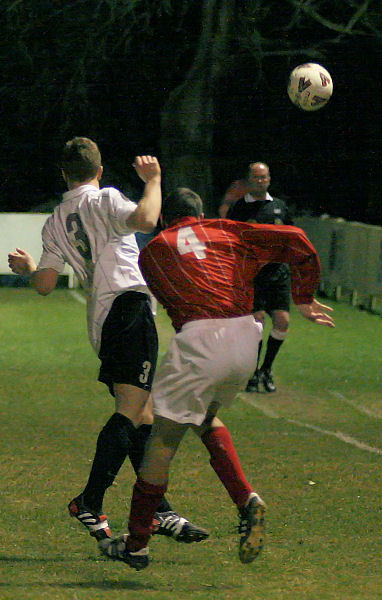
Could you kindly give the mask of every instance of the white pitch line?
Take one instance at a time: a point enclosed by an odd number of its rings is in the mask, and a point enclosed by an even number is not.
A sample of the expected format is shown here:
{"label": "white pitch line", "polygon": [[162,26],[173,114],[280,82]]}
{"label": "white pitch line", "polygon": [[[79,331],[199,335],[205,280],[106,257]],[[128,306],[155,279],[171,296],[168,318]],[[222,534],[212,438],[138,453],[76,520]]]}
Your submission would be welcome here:
{"label": "white pitch line", "polygon": [[297,425],[303,427],[334,437],[346,443],[354,446],[360,449],[365,450],[369,452],[377,454],[382,455],[382,450],[368,445],[347,434],[340,431],[334,431],[323,429],[317,426],[307,423],[301,422],[297,420],[291,419],[285,419],[289,422]]}
{"label": "white pitch line", "polygon": [[282,419],[289,423],[318,432],[318,433],[334,437],[345,443],[374,454],[382,455],[382,450],[366,444],[347,434],[340,431],[333,431],[324,429],[318,426],[296,420],[283,417],[271,409],[262,405],[255,400],[244,395],[240,394],[240,398],[256,408],[265,415],[271,418],[278,419]]}
{"label": "white pitch line", "polygon": [[341,393],[335,390],[328,390],[328,393],[336,398],[358,410],[359,412],[376,419],[382,419],[382,414],[379,414],[371,410],[359,405],[353,401],[347,398]]}
{"label": "white pitch line", "polygon": [[77,292],[73,290],[70,290],[70,294],[79,302],[82,304],[86,304],[86,300],[82,295]]}

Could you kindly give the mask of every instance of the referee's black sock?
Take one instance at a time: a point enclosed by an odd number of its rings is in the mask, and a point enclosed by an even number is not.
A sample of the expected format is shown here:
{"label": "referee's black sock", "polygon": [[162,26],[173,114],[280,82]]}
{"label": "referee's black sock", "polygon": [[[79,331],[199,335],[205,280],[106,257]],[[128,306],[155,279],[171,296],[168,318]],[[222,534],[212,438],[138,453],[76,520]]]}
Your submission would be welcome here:
{"label": "referee's black sock", "polygon": [[268,338],[266,351],[263,363],[261,369],[263,371],[270,370],[278,352],[279,352],[281,346],[285,339],[277,339],[270,334]]}
{"label": "referee's black sock", "polygon": [[125,459],[128,454],[137,431],[130,419],[120,413],[114,413],[102,429],[98,437],[96,451],[88,481],[83,493],[84,501],[85,505],[99,513],[102,512],[102,505],[104,496],[107,488],[111,486]]}

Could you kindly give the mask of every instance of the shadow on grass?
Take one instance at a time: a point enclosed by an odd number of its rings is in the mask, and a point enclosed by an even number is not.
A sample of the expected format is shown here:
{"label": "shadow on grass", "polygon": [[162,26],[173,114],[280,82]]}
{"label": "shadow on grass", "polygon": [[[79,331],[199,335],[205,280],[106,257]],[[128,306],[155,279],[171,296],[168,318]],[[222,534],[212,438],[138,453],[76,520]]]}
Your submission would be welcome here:
{"label": "shadow on grass", "polygon": [[[2,556],[0,554],[0,562],[19,563],[25,563],[23,564],[32,563],[42,563],[46,564],[53,563],[72,563],[74,559],[70,558],[65,558],[55,557],[48,558],[40,557],[42,558],[28,557],[24,557]],[[90,560],[94,562],[104,563],[109,562],[101,559],[83,558],[77,560],[77,562],[82,561],[87,562]]]}
{"label": "shadow on grass", "polygon": [[[105,578],[98,581],[92,578],[92,581],[83,581],[63,583],[57,582],[44,582],[38,581],[31,582],[15,583],[14,579],[7,582],[0,582],[0,589],[25,589],[26,587],[32,589],[48,589],[52,588],[73,589],[95,589],[118,590],[122,589],[139,590],[158,590],[157,586],[151,584],[146,581],[138,582],[133,580],[117,581]],[[2,555],[0,558],[0,563],[22,563],[26,566],[29,564],[57,564],[72,563],[72,559],[60,558],[61,557],[53,558],[15,557]],[[109,561],[97,560],[93,562],[106,563]],[[130,574],[137,575],[133,570]]]}
{"label": "shadow on grass", "polygon": [[25,590],[26,588],[30,590],[58,589],[77,590],[90,590],[94,589],[101,590],[127,590],[148,591],[146,590],[158,591],[158,587],[151,584],[146,581],[141,583],[141,582],[125,580],[126,581],[116,581],[104,579],[105,580],[99,581],[94,580],[90,581],[67,583],[60,583],[56,582],[52,583],[36,582],[25,582],[21,584],[7,583],[0,583],[0,590],[8,588],[14,590],[20,589]]}
{"label": "shadow on grass", "polygon": [[[108,591],[113,590],[152,591],[163,591],[163,586],[154,584],[145,578],[146,575],[150,576],[153,565],[143,575],[131,570],[132,579],[128,579],[129,571],[125,572],[126,579],[116,581],[110,578],[104,577],[98,580],[92,577],[91,580],[61,582],[57,581],[34,581],[30,582],[25,580],[21,583],[15,582],[14,578],[7,582],[0,582],[0,600],[2,596],[1,590],[13,590],[15,594],[15,598],[19,598],[17,590],[35,590],[36,595],[40,592],[52,590],[104,590]],[[212,572],[204,574],[206,581],[199,581],[187,582],[184,586],[180,585],[178,589],[179,592],[190,592],[208,589],[216,592],[224,590],[238,591],[241,587],[235,583],[225,583],[216,581],[215,577]],[[58,558],[44,558],[0,556],[0,564],[10,563],[19,564],[23,563],[26,568],[29,562],[31,566],[41,564],[59,564],[72,563],[72,559]],[[174,569],[174,560],[165,559],[160,561],[161,568],[170,569]],[[189,568],[193,566],[193,561],[183,560],[180,562],[183,568]],[[100,561],[96,560],[94,562],[106,563],[109,561]],[[141,581],[132,578],[138,577],[142,577]],[[179,568],[179,561],[177,561],[177,568]]]}
{"label": "shadow on grass", "polygon": [[[0,563],[5,563],[9,562],[10,564],[21,563],[26,565],[29,563],[33,564],[38,563],[47,564],[51,563],[55,564],[64,563],[68,563],[72,564],[73,558],[68,557],[68,558],[61,557],[53,558],[55,557],[47,558],[24,557],[2,556],[0,554]],[[167,564],[173,567],[175,561],[178,565],[180,564],[184,567],[192,567],[195,562],[191,559],[180,558],[175,556],[174,559],[161,559],[160,563],[165,565]],[[98,564],[103,564],[108,565],[112,562],[102,557],[98,558],[87,557],[83,558],[76,559],[76,563],[81,562],[87,563],[92,562]],[[114,565],[117,564],[113,562]]]}

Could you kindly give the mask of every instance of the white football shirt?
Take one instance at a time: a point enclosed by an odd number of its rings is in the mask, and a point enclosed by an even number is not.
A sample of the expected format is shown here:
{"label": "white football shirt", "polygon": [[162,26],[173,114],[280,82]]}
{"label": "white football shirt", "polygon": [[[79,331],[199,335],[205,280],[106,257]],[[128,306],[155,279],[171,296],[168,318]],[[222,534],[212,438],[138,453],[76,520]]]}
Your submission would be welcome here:
{"label": "white football shirt", "polygon": [[138,266],[139,251],[133,230],[126,225],[126,220],[136,208],[136,204],[114,188],[99,189],[95,186],[86,184],[64,193],[62,201],[47,220],[42,231],[43,250],[37,269],[51,268],[62,274],[66,262],[72,267],[87,296],[87,319],[90,342],[98,355],[100,346],[102,326],[115,298],[126,291],[137,291],[148,293],[148,289]]}

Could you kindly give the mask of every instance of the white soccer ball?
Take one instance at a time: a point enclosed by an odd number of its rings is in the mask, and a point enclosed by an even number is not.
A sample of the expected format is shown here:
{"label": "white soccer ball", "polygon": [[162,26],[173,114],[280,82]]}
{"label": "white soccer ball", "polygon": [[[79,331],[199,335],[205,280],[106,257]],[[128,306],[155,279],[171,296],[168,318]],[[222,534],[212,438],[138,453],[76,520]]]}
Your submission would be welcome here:
{"label": "white soccer ball", "polygon": [[326,105],[332,95],[333,89],[333,84],[331,76],[327,70],[319,64],[313,63],[305,63],[294,68],[289,77],[288,85],[287,89],[289,97],[293,104],[305,111],[315,111]]}

